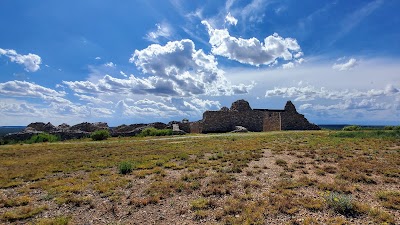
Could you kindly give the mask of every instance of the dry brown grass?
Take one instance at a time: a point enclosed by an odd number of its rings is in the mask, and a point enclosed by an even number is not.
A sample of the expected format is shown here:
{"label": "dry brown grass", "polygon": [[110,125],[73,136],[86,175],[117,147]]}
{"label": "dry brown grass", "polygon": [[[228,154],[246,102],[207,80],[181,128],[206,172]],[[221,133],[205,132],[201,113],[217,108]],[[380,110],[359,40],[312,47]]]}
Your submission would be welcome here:
{"label": "dry brown grass", "polygon": [[[85,140],[67,142],[0,146],[0,223],[65,224],[80,224],[101,221],[96,219],[106,216],[108,224],[118,222],[129,224],[134,217],[136,222],[157,223],[175,223],[276,224],[361,224],[368,222],[393,224],[400,223],[398,187],[400,183],[400,140],[374,137],[352,138],[334,136],[336,132],[324,131],[307,132],[280,132],[189,136],[181,142],[166,138],[114,138],[101,142]],[[353,209],[353,215],[342,214],[320,194],[328,191],[338,193],[338,196],[351,196],[352,201],[345,203]],[[119,173],[118,166],[121,162],[131,162],[133,171],[124,175]],[[162,217],[155,216],[164,213]]]}

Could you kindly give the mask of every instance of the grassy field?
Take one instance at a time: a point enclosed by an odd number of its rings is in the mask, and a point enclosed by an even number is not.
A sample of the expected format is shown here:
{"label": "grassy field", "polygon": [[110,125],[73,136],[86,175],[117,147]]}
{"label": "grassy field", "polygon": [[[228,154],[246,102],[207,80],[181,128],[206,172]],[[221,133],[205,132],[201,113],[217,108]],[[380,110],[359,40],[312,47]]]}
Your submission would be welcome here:
{"label": "grassy field", "polygon": [[89,139],[65,142],[9,145],[0,146],[0,223],[11,224],[210,224],[365,224],[371,222],[375,224],[400,224],[400,140],[398,131],[314,131],[308,132],[279,132],[209,135],[191,135],[176,137],[111,138],[105,141],[93,141]]}

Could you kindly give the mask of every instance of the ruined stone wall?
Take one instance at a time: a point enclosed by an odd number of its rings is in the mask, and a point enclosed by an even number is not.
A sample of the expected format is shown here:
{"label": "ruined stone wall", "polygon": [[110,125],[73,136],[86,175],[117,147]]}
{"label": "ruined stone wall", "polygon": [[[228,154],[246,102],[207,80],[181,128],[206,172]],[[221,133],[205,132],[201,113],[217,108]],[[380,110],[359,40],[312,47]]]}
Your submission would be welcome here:
{"label": "ruined stone wall", "polygon": [[236,126],[242,126],[246,128],[250,131],[263,131],[264,112],[260,111],[246,110],[248,111],[206,111],[203,115],[203,126],[202,133],[221,132],[228,132],[234,130]]}
{"label": "ruined stone wall", "polygon": [[183,132],[189,133],[191,132],[190,128],[190,124],[188,123],[178,123],[179,127],[179,129],[185,131]]}
{"label": "ruined stone wall", "polygon": [[296,112],[290,111],[286,111],[281,113],[281,122],[282,130],[320,130],[320,128],[316,125],[309,122],[303,115]]}
{"label": "ruined stone wall", "polygon": [[263,131],[280,131],[281,129],[281,119],[280,112],[264,112],[264,118],[263,127]]}
{"label": "ruined stone wall", "polygon": [[191,122],[190,125],[190,133],[202,133],[202,122],[200,121],[196,122]]}

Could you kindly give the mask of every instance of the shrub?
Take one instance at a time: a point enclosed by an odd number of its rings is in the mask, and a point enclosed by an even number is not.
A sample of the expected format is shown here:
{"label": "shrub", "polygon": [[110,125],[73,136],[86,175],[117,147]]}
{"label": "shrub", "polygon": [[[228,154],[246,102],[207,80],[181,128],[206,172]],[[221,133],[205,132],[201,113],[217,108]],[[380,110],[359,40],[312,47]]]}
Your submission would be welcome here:
{"label": "shrub", "polygon": [[386,126],[385,125],[384,130],[394,130],[395,128],[395,126]]}
{"label": "shrub", "polygon": [[361,127],[356,125],[350,125],[352,126],[347,126],[342,129],[344,131],[357,131],[361,130]]}
{"label": "shrub", "polygon": [[353,203],[352,196],[350,195],[342,194],[335,192],[329,192],[329,191],[325,193],[324,197],[328,206],[334,210],[336,212],[346,216],[352,216],[356,214],[357,212],[355,208]]}
{"label": "shrub", "polygon": [[30,139],[25,142],[29,144],[34,143],[51,142],[61,141],[59,136],[52,135],[47,133],[40,133],[42,134],[33,135]]}
{"label": "shrub", "polygon": [[118,167],[120,175],[121,174],[127,174],[131,172],[132,172],[133,168],[133,167],[132,163],[127,161],[124,161],[120,163]]}
{"label": "shrub", "polygon": [[109,130],[100,130],[93,132],[91,135],[92,140],[96,141],[105,140],[110,137],[110,135],[108,131]]}
{"label": "shrub", "polygon": [[171,129],[157,129],[152,127],[142,130],[141,132],[138,136],[142,137],[149,136],[163,136],[172,135],[173,133]]}

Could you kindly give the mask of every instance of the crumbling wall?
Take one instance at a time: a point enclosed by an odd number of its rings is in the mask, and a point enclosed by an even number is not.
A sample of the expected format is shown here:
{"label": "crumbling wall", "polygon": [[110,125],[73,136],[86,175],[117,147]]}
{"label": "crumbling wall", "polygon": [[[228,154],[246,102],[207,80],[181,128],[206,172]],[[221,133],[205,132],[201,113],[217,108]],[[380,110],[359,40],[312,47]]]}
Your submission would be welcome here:
{"label": "crumbling wall", "polygon": [[285,112],[281,113],[281,122],[282,130],[320,130],[320,128],[316,125],[309,122],[302,114],[290,112]]}
{"label": "crumbling wall", "polygon": [[317,130],[321,129],[317,125],[310,123],[303,115],[298,113],[295,107],[291,101],[288,101],[285,106],[284,110],[252,109],[246,100],[239,100],[234,102],[229,110],[225,107],[219,111],[207,111],[203,113],[202,128],[202,133],[221,132],[229,132],[235,129],[235,126],[242,126],[246,128],[250,131],[267,131],[290,130]]}
{"label": "crumbling wall", "polygon": [[281,114],[281,126],[282,130],[320,130],[320,128],[316,125],[309,122],[304,116],[304,115],[298,113],[295,107],[291,101],[288,101],[285,106],[285,110]]}
{"label": "crumbling wall", "polygon": [[188,123],[178,123],[179,127],[179,129],[187,133],[190,133],[191,132],[190,128],[190,124]]}
{"label": "crumbling wall", "polygon": [[190,133],[202,133],[202,121],[199,121],[195,122],[191,122],[190,125]]}
{"label": "crumbling wall", "polygon": [[245,127],[250,131],[263,131],[264,112],[258,111],[249,110],[245,111],[234,111],[206,111],[203,115],[203,126],[202,133],[221,132],[229,132],[235,130],[235,126],[241,126]]}

